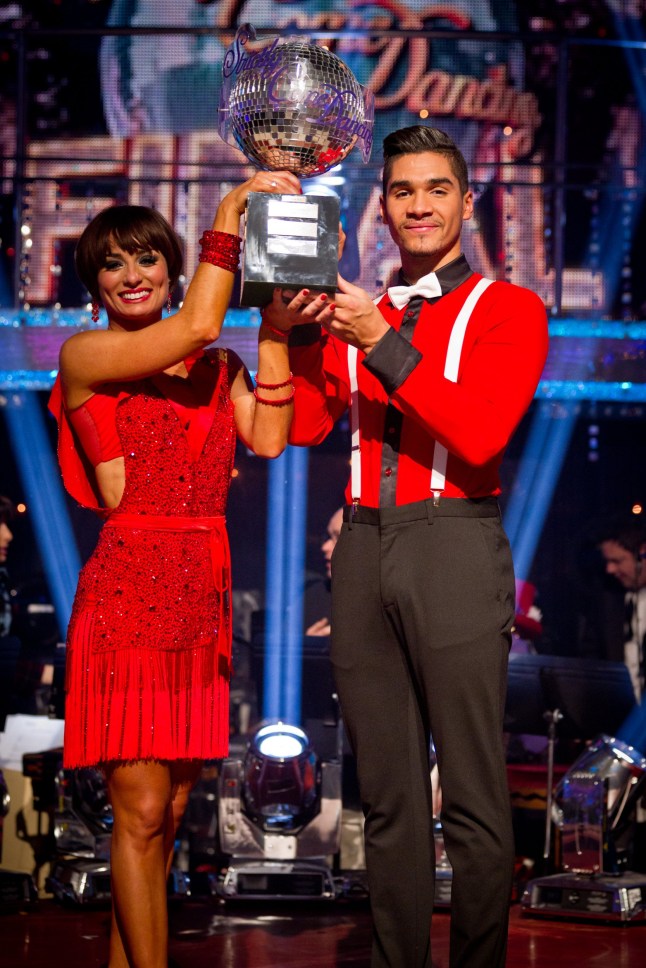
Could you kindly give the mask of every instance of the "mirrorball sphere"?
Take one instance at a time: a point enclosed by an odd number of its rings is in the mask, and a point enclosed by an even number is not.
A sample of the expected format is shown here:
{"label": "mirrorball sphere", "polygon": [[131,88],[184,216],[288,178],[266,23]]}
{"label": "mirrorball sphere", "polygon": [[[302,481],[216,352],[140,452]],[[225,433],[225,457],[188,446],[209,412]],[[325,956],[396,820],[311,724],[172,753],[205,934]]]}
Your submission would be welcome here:
{"label": "mirrorball sphere", "polygon": [[273,53],[271,64],[248,69],[239,74],[232,87],[229,98],[231,129],[239,147],[250,161],[265,170],[288,170],[303,178],[324,173],[344,159],[354,146],[365,123],[362,89],[350,69],[333,53],[315,45],[293,42],[279,45]]}

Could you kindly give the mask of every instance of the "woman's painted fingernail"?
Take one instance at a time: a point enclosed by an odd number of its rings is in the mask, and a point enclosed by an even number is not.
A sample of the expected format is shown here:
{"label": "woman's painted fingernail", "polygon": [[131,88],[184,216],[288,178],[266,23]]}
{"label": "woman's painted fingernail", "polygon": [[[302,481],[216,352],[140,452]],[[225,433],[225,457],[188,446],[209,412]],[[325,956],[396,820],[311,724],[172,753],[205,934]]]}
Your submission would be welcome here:
{"label": "woman's painted fingernail", "polygon": [[331,310],[335,310],[336,306],[337,305],[333,302],[328,305],[328,309]]}

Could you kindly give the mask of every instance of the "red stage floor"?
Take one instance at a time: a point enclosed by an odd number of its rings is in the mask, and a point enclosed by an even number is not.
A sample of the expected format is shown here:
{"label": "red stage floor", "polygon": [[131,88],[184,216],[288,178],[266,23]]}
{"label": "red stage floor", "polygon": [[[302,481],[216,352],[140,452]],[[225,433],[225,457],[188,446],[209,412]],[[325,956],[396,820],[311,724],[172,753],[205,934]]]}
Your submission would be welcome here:
{"label": "red stage floor", "polygon": [[[369,968],[370,918],[366,902],[333,902],[328,906],[269,905],[226,907],[220,903],[187,901],[172,911],[170,954],[182,968]],[[555,922],[522,917],[517,904],[512,908],[508,968],[638,968],[646,963],[646,923],[624,926]],[[108,912],[62,908],[58,903],[47,899],[27,913],[0,915],[0,968],[98,968],[107,958]],[[440,911],[433,916],[433,959],[437,968],[448,968],[448,914]]]}

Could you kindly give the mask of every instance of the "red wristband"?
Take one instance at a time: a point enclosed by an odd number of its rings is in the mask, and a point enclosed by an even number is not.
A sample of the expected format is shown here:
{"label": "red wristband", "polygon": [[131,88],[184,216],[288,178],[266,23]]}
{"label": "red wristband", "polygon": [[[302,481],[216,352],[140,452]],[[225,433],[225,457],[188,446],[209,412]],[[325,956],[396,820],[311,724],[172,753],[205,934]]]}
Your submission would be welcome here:
{"label": "red wristband", "polygon": [[286,405],[292,401],[295,395],[295,389],[293,388],[290,394],[286,397],[272,400],[259,396],[257,389],[254,389],[253,393],[255,398],[258,403],[270,406],[278,407]]}
{"label": "red wristband", "polygon": [[201,251],[199,255],[199,262],[205,262],[235,273],[238,269],[241,241],[239,236],[224,232],[207,230],[203,234],[200,240]]}
{"label": "red wristband", "polygon": [[291,326],[289,330],[281,330],[273,326],[263,319],[261,324],[273,334],[279,337],[283,338],[288,339],[291,331]]}
{"label": "red wristband", "polygon": [[263,383],[256,377],[255,384],[256,382],[256,387],[265,390],[274,390],[282,388],[287,386],[291,384],[293,375],[290,371],[289,377],[284,381],[280,383],[274,384]]}

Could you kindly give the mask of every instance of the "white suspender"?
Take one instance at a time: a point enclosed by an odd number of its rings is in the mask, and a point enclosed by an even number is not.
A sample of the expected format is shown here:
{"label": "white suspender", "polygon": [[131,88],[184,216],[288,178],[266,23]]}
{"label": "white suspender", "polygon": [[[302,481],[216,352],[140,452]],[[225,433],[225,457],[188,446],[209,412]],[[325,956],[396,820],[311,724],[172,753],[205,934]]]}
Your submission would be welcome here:
{"label": "white suspender", "polygon": [[361,465],[359,419],[359,404],[357,362],[357,347],[348,345],[348,362],[351,397],[350,417],[351,431],[351,492],[352,500],[354,507],[360,503],[361,489]]}
{"label": "white suspender", "polygon": [[[454,323],[449,340],[444,370],[444,377],[452,382],[457,382],[460,360],[467,326],[478,300],[493,280],[482,278],[473,289],[465,301]],[[348,346],[348,363],[351,397],[350,417],[351,429],[351,495],[355,505],[360,502],[361,492],[361,466],[359,420],[359,402],[357,364],[357,347]],[[430,489],[433,494],[435,503],[439,502],[440,496],[445,487],[448,452],[442,444],[436,441],[434,451],[431,475]]]}
{"label": "white suspender", "polygon": [[[445,378],[453,383],[457,382],[460,362],[466,328],[476,304],[482,294],[494,280],[482,278],[476,285],[465,301],[453,325],[448,345],[444,371]],[[439,498],[445,486],[447,461],[448,456],[447,449],[439,442],[435,441],[430,487],[435,503],[439,503]]]}

